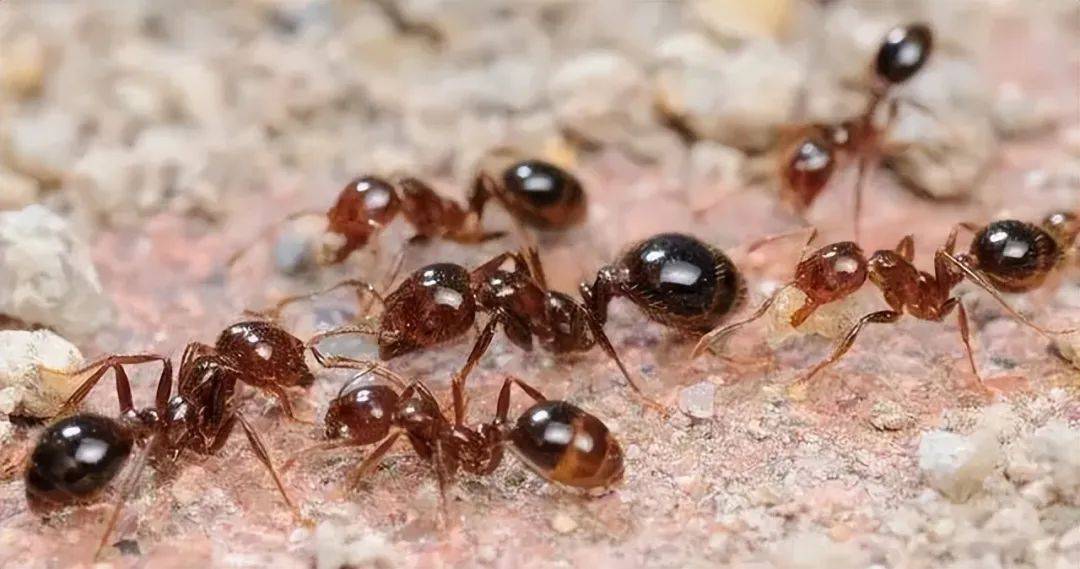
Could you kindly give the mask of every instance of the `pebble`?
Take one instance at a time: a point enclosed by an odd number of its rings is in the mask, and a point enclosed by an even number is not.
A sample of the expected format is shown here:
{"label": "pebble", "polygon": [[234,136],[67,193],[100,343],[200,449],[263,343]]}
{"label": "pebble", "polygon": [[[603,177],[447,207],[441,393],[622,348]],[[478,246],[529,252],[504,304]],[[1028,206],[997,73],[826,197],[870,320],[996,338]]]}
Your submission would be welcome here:
{"label": "pebble", "polygon": [[12,169],[45,183],[55,184],[60,182],[66,170],[76,157],[78,145],[78,122],[74,116],[63,110],[50,110],[32,114],[22,114],[5,120],[6,125],[0,136],[0,147],[4,160]]}
{"label": "pebble", "polygon": [[985,480],[993,471],[999,458],[1000,448],[996,438],[979,434],[968,436],[940,430],[924,433],[918,444],[918,466],[928,484],[955,502],[965,502],[973,495],[982,489]]}
{"label": "pebble", "polygon": [[79,377],[72,378],[41,371],[39,365],[58,370],[69,370],[82,363],[82,355],[75,346],[55,333],[45,330],[30,331],[4,330],[0,332],[0,413],[36,418],[45,418],[54,416],[65,401],[78,386],[83,378]]}
{"label": "pebble", "polygon": [[695,419],[708,419],[712,417],[714,413],[716,386],[709,382],[703,381],[691,386],[684,388],[680,391],[678,404],[681,411]]}
{"label": "pebble", "polygon": [[74,235],[66,221],[43,206],[32,205],[18,211],[0,212],[0,312],[28,323],[46,326],[66,335],[81,336],[91,334],[107,324],[112,316],[112,304],[104,292],[86,245]]}
{"label": "pebble", "polygon": [[899,431],[912,427],[915,423],[915,417],[903,409],[900,405],[893,401],[883,400],[875,403],[870,412],[871,413],[870,422],[872,426],[882,431]]}
{"label": "pebble", "polygon": [[567,534],[572,532],[577,529],[578,524],[572,517],[560,511],[551,518],[550,523],[552,529],[561,534]]}

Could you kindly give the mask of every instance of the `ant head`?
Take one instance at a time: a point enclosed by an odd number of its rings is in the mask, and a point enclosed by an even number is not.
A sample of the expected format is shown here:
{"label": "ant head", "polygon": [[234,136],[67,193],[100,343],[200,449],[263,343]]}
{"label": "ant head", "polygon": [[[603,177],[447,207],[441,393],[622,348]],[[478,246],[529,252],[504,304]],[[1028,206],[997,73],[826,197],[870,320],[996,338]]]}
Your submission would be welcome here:
{"label": "ant head", "polygon": [[414,272],[392,293],[387,297],[378,339],[381,359],[386,360],[458,337],[470,330],[475,318],[476,304],[468,270],[459,265],[448,263],[436,263],[421,268]]}
{"label": "ant head", "polygon": [[544,228],[561,228],[576,224],[585,218],[587,208],[585,196],[581,184],[572,174],[553,164],[541,160],[531,159],[513,163],[502,172],[502,196],[508,208],[520,219],[534,226]]}
{"label": "ant head", "polygon": [[1080,235],[1080,218],[1076,213],[1064,211],[1052,213],[1045,218],[1042,223],[1043,228],[1054,237],[1060,247],[1064,249],[1067,248],[1076,241],[1078,235]]}
{"label": "ant head", "polygon": [[801,140],[794,149],[782,173],[789,200],[801,211],[809,207],[825,187],[836,167],[835,144],[831,138],[814,135]]}
{"label": "ant head", "polygon": [[401,204],[393,185],[384,179],[372,176],[363,176],[352,180],[342,189],[336,202],[327,213],[330,231],[348,236],[365,236],[371,233],[374,227],[386,225],[400,212]]}
{"label": "ant head", "polygon": [[855,292],[866,282],[868,271],[868,264],[862,249],[854,242],[846,241],[831,244],[819,249],[800,262],[796,270],[795,283],[798,288],[819,303],[824,303],[839,299]]}
{"label": "ant head", "polygon": [[384,439],[389,433],[394,423],[395,413],[398,407],[398,394],[389,386],[374,384],[366,384],[351,388],[347,385],[341,394],[331,401],[325,417],[326,437],[332,439],[347,439],[356,444],[363,445],[373,444]]}
{"label": "ant head", "polygon": [[42,434],[31,455],[25,476],[27,493],[31,496],[53,502],[67,503],[94,495],[103,489],[115,476],[131,453],[134,442],[131,432],[115,420],[95,414],[78,414],[61,420],[49,426]]}
{"label": "ant head", "polygon": [[933,48],[933,35],[931,30],[926,24],[916,23],[894,28],[888,32],[878,52],[875,63],[875,72],[879,79],[889,84],[897,84],[907,81],[923,67]]}

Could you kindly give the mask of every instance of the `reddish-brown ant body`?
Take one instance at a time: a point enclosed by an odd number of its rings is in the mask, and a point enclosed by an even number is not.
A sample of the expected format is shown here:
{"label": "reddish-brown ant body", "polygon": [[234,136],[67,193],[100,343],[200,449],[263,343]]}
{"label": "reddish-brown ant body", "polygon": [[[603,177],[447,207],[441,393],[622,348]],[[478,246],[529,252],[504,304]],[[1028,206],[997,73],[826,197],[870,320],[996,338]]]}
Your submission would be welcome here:
{"label": "reddish-brown ant body", "polygon": [[[537,474],[548,481],[590,493],[606,492],[621,479],[623,472],[623,455],[620,445],[601,420],[566,401],[548,400],[536,389],[517,378],[507,376],[499,392],[494,419],[475,428],[465,424],[463,385],[454,383],[454,421],[444,415],[436,398],[421,381],[409,382],[379,365],[338,357],[327,357],[319,361],[330,368],[348,368],[369,371],[394,384],[362,383],[365,374],[358,375],[343,387],[328,409],[325,419],[325,434],[330,443],[318,445],[315,449],[378,445],[348,478],[348,485],[354,488],[374,469],[403,434],[421,458],[433,464],[437,477],[445,517],[447,485],[458,470],[477,475],[490,475],[500,464],[508,449]],[[515,384],[535,401],[515,422],[509,419],[511,389]]]}
{"label": "reddish-brown ant body", "polygon": [[[147,441],[142,460],[133,472],[130,485],[134,485],[149,454],[166,456],[173,465],[184,450],[204,455],[215,454],[225,445],[237,424],[241,427],[253,451],[270,473],[286,504],[297,513],[259,436],[236,405],[237,383],[244,383],[266,391],[279,399],[287,415],[293,417],[285,387],[310,385],[314,379],[304,360],[304,343],[270,322],[241,322],[224,330],[213,347],[195,342],[185,348],[175,379],[177,390],[173,395],[173,367],[169,357],[153,354],[110,355],[72,372],[55,372],[73,376],[93,372],[73,393],[58,415],[64,415],[78,406],[107,372],[113,369],[120,411],[119,421],[95,415],[82,414],[64,419],[45,432],[32,456],[26,478],[28,494],[65,503],[97,493],[114,477],[136,442]],[[125,366],[156,362],[162,363],[153,407],[136,410]],[[127,493],[122,493],[99,546],[103,548],[116,522]]]}
{"label": "reddish-brown ant body", "polygon": [[930,55],[933,45],[933,35],[929,27],[923,24],[910,24],[894,28],[887,33],[877,53],[873,66],[874,78],[868,105],[858,118],[835,125],[811,125],[797,130],[794,136],[786,137],[780,161],[780,177],[784,199],[801,212],[808,208],[825,188],[841,161],[856,157],[858,165],[858,179],[856,183],[854,201],[855,233],[858,240],[863,187],[867,181],[873,162],[878,158],[883,130],[874,122],[883,103],[889,103],[889,122],[895,117],[898,100],[890,97],[896,86],[909,80],[923,67]]}
{"label": "reddish-brown ant body", "polygon": [[631,245],[621,254],[616,262],[600,269],[592,285],[583,283],[580,288],[584,302],[599,323],[606,323],[608,305],[613,298],[624,296],[641,309],[650,319],[681,332],[699,335],[714,328],[745,301],[746,289],[744,280],[733,262],[721,251],[689,235],[664,232]]}
{"label": "reddish-brown ant body", "polygon": [[[380,359],[387,360],[441,344],[464,335],[473,328],[477,312],[490,315],[476,340],[462,369],[455,377],[455,383],[463,384],[490,344],[499,326],[512,342],[523,350],[532,351],[534,338],[546,351],[557,354],[586,352],[598,344],[616,364],[634,391],[642,395],[640,387],[626,368],[595,317],[586,307],[568,295],[548,289],[538,255],[531,247],[523,253],[502,253],[472,270],[453,263],[437,263],[417,269],[383,300],[384,309],[377,326],[362,324],[345,326],[318,334],[308,343],[313,346],[326,337],[354,333],[374,335],[377,339]],[[275,315],[287,305],[344,286],[355,287],[374,293],[374,286],[364,282],[350,279],[320,292],[287,298],[279,302],[270,314]]]}
{"label": "reddish-brown ant body", "polygon": [[[494,197],[517,221],[542,229],[563,229],[579,223],[585,218],[587,203],[580,182],[570,173],[552,164],[539,160],[522,160],[510,164],[498,179],[482,171],[476,177],[464,204],[441,196],[427,184],[413,177],[405,177],[392,181],[374,176],[362,176],[351,181],[341,190],[335,203],[326,213],[328,233],[341,237],[323,261],[332,264],[342,262],[354,252],[366,246],[376,234],[398,217],[402,218],[416,231],[410,241],[444,239],[460,243],[476,243],[503,236],[504,232],[482,230],[481,219],[487,202]],[[240,249],[229,261],[230,265],[236,262],[246,249]],[[314,213],[300,212],[292,215],[290,219]]]}
{"label": "reddish-brown ant body", "polygon": [[913,266],[914,242],[911,236],[905,237],[894,250],[878,250],[867,260],[858,246],[851,242],[840,242],[821,248],[799,263],[794,279],[771,296],[749,318],[712,331],[703,337],[694,351],[695,356],[702,353],[713,341],[762,316],[784,288],[794,287],[806,294],[806,303],[790,317],[792,326],[797,327],[821,305],[838,300],[854,293],[869,279],[881,292],[890,309],[866,314],[851,328],[828,358],[814,367],[800,381],[805,382],[842,357],[848,350],[866,323],[894,323],[905,313],[922,320],[941,321],[956,309],[960,332],[973,373],[981,380],[971,347],[967,313],[959,298],[951,291],[966,277],[991,294],[1018,320],[1044,335],[1068,331],[1049,331],[1035,324],[1011,308],[995,290],[1025,291],[1042,284],[1048,273],[1060,263],[1062,247],[1058,243],[1075,238],[1077,231],[1074,217],[1069,214],[1056,214],[1047,218],[1047,230],[1018,221],[998,221],[979,231],[968,255],[953,256],[956,231],[951,232],[947,244],[935,253],[934,275],[919,270]]}

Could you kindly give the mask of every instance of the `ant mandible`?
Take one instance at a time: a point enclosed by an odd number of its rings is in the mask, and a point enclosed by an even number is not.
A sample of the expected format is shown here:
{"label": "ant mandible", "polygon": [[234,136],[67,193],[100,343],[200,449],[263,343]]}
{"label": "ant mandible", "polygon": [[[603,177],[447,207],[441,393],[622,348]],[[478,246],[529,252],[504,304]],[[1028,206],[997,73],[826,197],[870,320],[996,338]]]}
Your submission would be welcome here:
{"label": "ant mandible", "polygon": [[[327,264],[341,263],[355,251],[365,247],[375,235],[400,215],[416,231],[410,242],[439,238],[466,244],[482,242],[503,236],[503,231],[483,231],[480,223],[487,201],[493,198],[503,206],[515,220],[542,229],[563,229],[579,223],[586,217],[587,204],[582,186],[575,176],[555,165],[541,160],[530,159],[515,162],[505,168],[498,180],[484,171],[477,174],[464,205],[439,195],[430,186],[416,178],[406,177],[393,181],[374,176],[362,176],[351,181],[342,189],[335,203],[325,214],[328,232],[340,238],[322,260]],[[251,245],[236,252],[227,262],[228,267],[234,265]],[[318,213],[303,210],[288,216],[285,221]]]}
{"label": "ant mandible", "polygon": [[[780,177],[784,199],[801,213],[807,209],[827,185],[841,159],[849,156],[857,159],[857,179],[854,192],[854,221],[855,239],[859,239],[863,189],[869,177],[873,163],[877,160],[884,130],[874,123],[882,104],[889,103],[888,123],[894,120],[899,100],[891,97],[896,87],[912,78],[924,66],[933,48],[933,33],[926,24],[916,23],[894,28],[887,33],[877,53],[873,66],[874,80],[866,108],[857,118],[837,125],[810,125],[799,130],[790,143],[785,143],[780,164]],[[917,106],[913,101],[905,101]]]}
{"label": "ant mandible", "polygon": [[[406,436],[417,455],[433,464],[438,480],[443,518],[448,521],[446,493],[448,485],[458,469],[476,475],[490,475],[501,463],[505,450],[509,450],[538,475],[551,482],[593,494],[606,492],[621,479],[623,472],[623,455],[620,445],[601,420],[569,402],[547,399],[536,389],[516,377],[507,376],[499,392],[494,419],[475,428],[465,424],[464,385],[453,383],[454,421],[447,419],[431,391],[420,381],[409,382],[379,364],[363,362],[343,357],[320,357],[320,363],[329,368],[359,369],[363,372],[344,385],[327,410],[324,423],[327,442],[302,451],[297,456],[313,451],[352,446],[378,445],[348,477],[347,485],[354,489],[370,474],[402,435]],[[534,404],[521,414],[516,422],[509,421],[511,388],[515,385],[533,399]],[[368,372],[391,382],[393,386],[361,381]]]}
{"label": "ant mandible", "polygon": [[373,294],[385,307],[377,325],[361,324],[348,325],[317,334],[307,343],[314,348],[323,338],[346,334],[368,334],[377,337],[380,359],[387,360],[444,343],[464,335],[473,327],[477,312],[487,313],[489,318],[477,338],[462,369],[454,377],[455,385],[462,385],[488,348],[499,326],[512,343],[524,350],[532,351],[534,338],[548,353],[561,354],[586,352],[598,344],[615,363],[634,392],[651,408],[662,409],[662,405],[648,398],[623,363],[592,312],[567,294],[548,289],[539,257],[535,249],[527,247],[523,253],[502,253],[472,270],[453,263],[438,263],[419,268],[383,299],[369,283],[353,279],[342,282],[322,291],[283,299],[268,314],[273,317],[289,304],[342,287],[355,287]]}
{"label": "ant mandible", "polygon": [[[28,494],[64,504],[95,494],[110,482],[127,458],[135,442],[147,442],[142,457],[129,480],[128,489],[133,488],[150,453],[167,455],[172,466],[184,450],[204,455],[217,454],[239,424],[255,454],[269,472],[281,496],[295,516],[299,516],[258,433],[235,405],[237,383],[244,383],[269,392],[280,401],[286,414],[295,420],[285,387],[311,385],[314,377],[304,361],[304,343],[270,322],[238,322],[223,331],[213,346],[192,342],[185,348],[175,378],[177,389],[173,396],[173,364],[167,356],[153,354],[110,355],[72,372],[48,371],[73,377],[93,372],[72,394],[57,415],[64,416],[78,406],[109,370],[113,370],[121,418],[117,420],[85,413],[66,418],[47,429],[33,452],[26,476]],[[162,362],[153,408],[135,409],[129,380],[124,366],[151,363]],[[103,549],[117,521],[127,493],[123,491],[111,515],[97,552]],[[100,459],[88,460],[91,455],[100,454]],[[93,453],[79,451],[92,447]]]}

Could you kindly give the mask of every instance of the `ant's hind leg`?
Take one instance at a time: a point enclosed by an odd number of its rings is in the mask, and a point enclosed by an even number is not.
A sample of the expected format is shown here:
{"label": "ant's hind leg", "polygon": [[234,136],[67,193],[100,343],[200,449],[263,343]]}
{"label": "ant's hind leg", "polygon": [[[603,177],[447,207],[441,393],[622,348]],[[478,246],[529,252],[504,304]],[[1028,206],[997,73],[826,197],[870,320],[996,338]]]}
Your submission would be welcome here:
{"label": "ant's hind leg", "polygon": [[819,363],[806,374],[792,385],[789,391],[793,398],[802,398],[806,384],[821,371],[835,363],[844,356],[854,343],[864,326],[869,323],[894,323],[901,317],[902,313],[890,310],[884,310],[865,315],[852,327],[828,358]]}
{"label": "ant's hind leg", "polygon": [[360,485],[370,472],[376,468],[386,454],[393,446],[401,434],[401,431],[397,431],[388,436],[375,450],[370,453],[360,465],[347,477],[346,484],[347,489],[351,491],[356,491]]}
{"label": "ant's hind leg", "polygon": [[[242,428],[255,455],[266,468],[270,474],[277,489],[297,520],[303,520],[298,508],[289,496],[287,491],[271,458],[267,449],[257,433],[242,414],[236,412],[232,417]],[[232,424],[227,424],[218,436],[220,440],[227,439],[232,429]]]}

